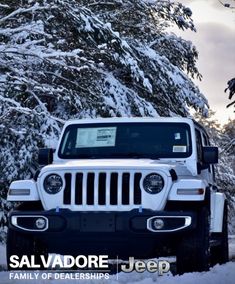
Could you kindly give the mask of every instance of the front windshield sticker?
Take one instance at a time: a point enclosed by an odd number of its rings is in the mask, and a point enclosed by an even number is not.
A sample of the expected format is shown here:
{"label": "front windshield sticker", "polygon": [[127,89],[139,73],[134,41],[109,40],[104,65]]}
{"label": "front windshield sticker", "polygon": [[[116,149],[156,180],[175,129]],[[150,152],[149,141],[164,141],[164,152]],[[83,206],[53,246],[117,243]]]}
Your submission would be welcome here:
{"label": "front windshield sticker", "polygon": [[116,131],[117,127],[103,127],[101,128],[78,128],[77,132],[76,147],[77,148],[102,147],[108,147],[115,146],[116,136]]}
{"label": "front windshield sticker", "polygon": [[180,140],[181,138],[181,134],[179,133],[175,133],[175,140]]}
{"label": "front windshield sticker", "polygon": [[180,152],[183,153],[181,152],[185,153],[187,150],[187,146],[183,145],[174,145],[173,147],[173,151],[174,153],[178,153]]}

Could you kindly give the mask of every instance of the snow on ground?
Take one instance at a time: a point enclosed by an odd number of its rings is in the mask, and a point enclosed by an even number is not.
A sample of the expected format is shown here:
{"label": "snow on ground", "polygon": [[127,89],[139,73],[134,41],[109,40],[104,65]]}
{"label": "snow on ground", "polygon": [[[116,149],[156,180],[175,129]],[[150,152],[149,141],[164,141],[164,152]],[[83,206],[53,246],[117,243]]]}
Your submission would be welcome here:
{"label": "snow on ground", "polygon": [[[6,257],[5,246],[3,246],[0,242],[0,270],[6,269]],[[1,277],[0,275],[0,279],[1,281]],[[0,274],[1,276],[1,272]]]}
{"label": "snow on ground", "polygon": [[[127,274],[122,272],[116,275],[111,275],[107,281],[106,279],[100,280],[56,280],[53,278],[49,280],[42,280],[42,276],[43,272],[38,276],[38,280],[22,280],[16,279],[14,280],[10,279],[10,272],[4,271],[0,272],[0,280],[1,284],[13,284],[26,283],[48,284],[79,283],[81,282],[85,284],[101,283],[118,284],[118,283],[125,284],[135,283],[138,284],[155,284],[153,283],[162,284],[206,284],[235,284],[235,235],[229,237],[230,257],[230,262],[223,265],[216,265],[215,267],[211,268],[209,272],[197,273],[185,273],[184,275],[178,276],[179,275],[173,276],[171,272],[159,277],[157,273],[147,273],[149,272],[139,273],[134,272]],[[0,245],[0,270],[6,270],[5,246]],[[34,271],[30,272],[27,272],[29,276],[31,274],[34,278]]]}

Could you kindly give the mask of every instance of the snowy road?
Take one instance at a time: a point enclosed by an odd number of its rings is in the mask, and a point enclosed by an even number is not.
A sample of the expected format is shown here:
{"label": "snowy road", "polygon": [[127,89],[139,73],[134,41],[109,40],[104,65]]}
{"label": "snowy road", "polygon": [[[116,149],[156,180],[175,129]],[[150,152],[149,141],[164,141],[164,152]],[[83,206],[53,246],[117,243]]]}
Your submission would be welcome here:
{"label": "snowy road", "polygon": [[[179,276],[174,276],[170,273],[160,276],[156,273],[152,273],[145,272],[140,274],[133,272],[129,274],[119,273],[118,275],[114,275],[110,276],[109,280],[57,280],[53,279],[47,280],[43,280],[40,274],[37,281],[33,280],[20,280],[16,279],[11,281],[9,272],[4,271],[0,272],[0,280],[1,284],[6,284],[33,283],[42,284],[51,283],[49,284],[78,283],[90,284],[97,283],[107,283],[116,284],[121,283],[126,284],[130,283],[145,284],[151,284],[155,283],[160,284],[202,284],[235,284],[235,236],[230,236],[230,262],[224,265],[217,265],[208,272],[198,273],[187,273],[183,275]],[[6,270],[5,248],[4,246],[0,246],[0,266],[2,270]]]}

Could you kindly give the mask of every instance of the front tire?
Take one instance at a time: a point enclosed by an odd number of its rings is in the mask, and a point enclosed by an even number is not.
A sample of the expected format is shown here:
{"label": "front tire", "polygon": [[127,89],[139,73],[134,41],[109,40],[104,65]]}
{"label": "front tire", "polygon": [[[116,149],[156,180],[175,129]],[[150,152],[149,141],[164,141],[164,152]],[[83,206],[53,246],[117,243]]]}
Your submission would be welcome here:
{"label": "front tire", "polygon": [[16,231],[9,228],[8,230],[7,241],[6,253],[7,259],[7,264],[8,270],[20,270],[31,269],[28,267],[16,268],[10,266],[10,258],[12,255],[16,255],[19,257],[19,261],[25,254],[30,259],[31,255],[34,255],[37,263],[42,267],[38,269],[43,269],[40,257],[38,256],[43,255],[47,256],[47,252],[45,247],[44,247],[36,240],[30,235],[25,234],[21,232]]}
{"label": "front tire", "polygon": [[195,230],[181,240],[177,249],[176,258],[177,273],[182,274],[186,272],[192,272],[199,271],[197,272],[205,271],[209,270],[210,264],[210,256],[209,233],[209,210],[205,207],[198,210],[197,226]]}

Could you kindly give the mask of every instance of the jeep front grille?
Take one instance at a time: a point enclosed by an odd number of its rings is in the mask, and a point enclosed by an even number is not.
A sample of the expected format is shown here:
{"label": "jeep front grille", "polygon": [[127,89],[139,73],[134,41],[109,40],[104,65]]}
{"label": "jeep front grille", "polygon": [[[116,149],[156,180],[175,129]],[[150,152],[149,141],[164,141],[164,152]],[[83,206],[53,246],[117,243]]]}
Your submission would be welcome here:
{"label": "jeep front grille", "polygon": [[64,176],[65,180],[65,187],[63,197],[63,201],[64,205],[71,205],[84,206],[88,205],[93,206],[120,206],[141,205],[141,192],[140,185],[141,173],[137,172],[87,172],[67,173],[66,172]]}

